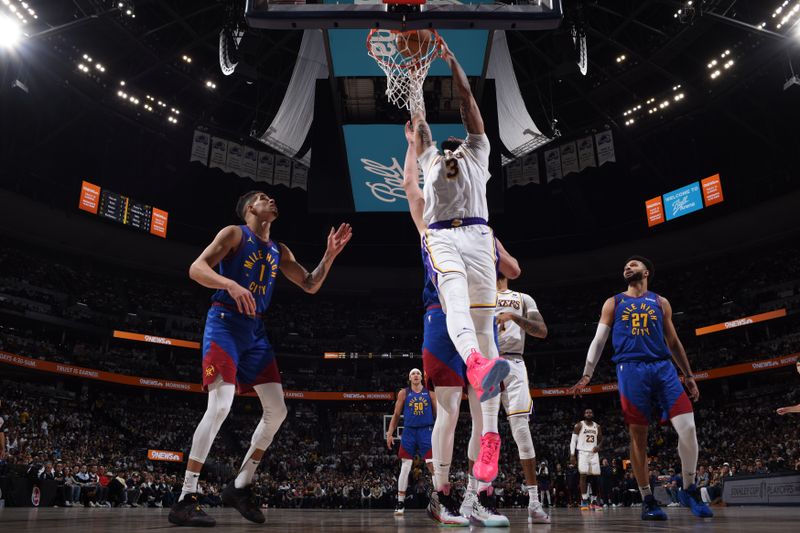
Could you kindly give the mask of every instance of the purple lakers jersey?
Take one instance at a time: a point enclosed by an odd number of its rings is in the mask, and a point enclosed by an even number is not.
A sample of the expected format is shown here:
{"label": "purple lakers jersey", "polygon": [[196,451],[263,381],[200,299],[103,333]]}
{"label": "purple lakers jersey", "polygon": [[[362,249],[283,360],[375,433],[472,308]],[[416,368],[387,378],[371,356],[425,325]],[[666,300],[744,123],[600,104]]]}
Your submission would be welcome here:
{"label": "purple lakers jersey", "polygon": [[[267,310],[274,287],[280,262],[280,248],[278,244],[271,240],[267,242],[262,241],[245,225],[241,225],[242,239],[238,249],[219,263],[218,268],[219,274],[235,281],[240,285],[252,292],[256,303],[256,312],[261,315]],[[228,306],[236,307],[236,303],[225,290],[219,289],[213,295],[211,300]]]}
{"label": "purple lakers jersey", "polygon": [[671,359],[671,353],[664,339],[663,326],[663,314],[658,295],[649,291],[637,298],[621,293],[614,296],[615,306],[615,314],[612,332],[612,340],[615,354],[611,360],[615,363],[630,361],[657,361]]}

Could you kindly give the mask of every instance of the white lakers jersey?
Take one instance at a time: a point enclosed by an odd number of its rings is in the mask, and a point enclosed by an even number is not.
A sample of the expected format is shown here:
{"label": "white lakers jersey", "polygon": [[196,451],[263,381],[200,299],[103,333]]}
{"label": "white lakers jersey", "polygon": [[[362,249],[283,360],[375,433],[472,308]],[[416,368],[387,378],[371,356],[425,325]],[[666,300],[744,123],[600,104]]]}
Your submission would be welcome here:
{"label": "white lakers jersey", "polygon": [[[509,290],[497,291],[496,314],[507,312],[520,316],[526,317],[528,312],[533,311],[538,311],[536,304],[532,297],[526,294]],[[498,345],[500,354],[523,354],[525,342],[525,333],[520,326],[513,321],[509,320],[498,326]]]}
{"label": "white lakers jersey", "polygon": [[591,425],[587,424],[584,420],[580,422],[581,428],[579,435],[578,434],[577,450],[591,452],[594,447],[598,446],[598,441],[599,425],[593,422]]}
{"label": "white lakers jersey", "polygon": [[429,147],[418,158],[424,181],[423,190],[425,205],[423,216],[424,222],[428,225],[438,221],[476,217],[488,220],[488,210],[486,198],[486,184],[490,177],[488,165],[490,150],[489,138],[484,134],[469,134],[464,142],[458,149],[440,154],[435,145]]}

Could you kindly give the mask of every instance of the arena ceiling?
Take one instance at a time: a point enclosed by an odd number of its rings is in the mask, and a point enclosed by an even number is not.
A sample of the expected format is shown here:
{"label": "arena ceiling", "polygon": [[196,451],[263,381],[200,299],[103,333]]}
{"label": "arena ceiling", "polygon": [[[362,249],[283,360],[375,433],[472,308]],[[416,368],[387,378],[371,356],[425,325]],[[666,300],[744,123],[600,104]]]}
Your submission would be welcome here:
{"label": "arena ceiling", "polygon": [[[800,73],[800,39],[798,2],[725,0],[693,1],[646,0],[588,1],[565,0],[565,19],[560,29],[547,32],[509,32],[509,44],[518,81],[529,112],[545,134],[572,138],[609,127],[614,131],[622,164],[612,173],[626,176],[616,184],[608,179],[609,198],[618,197],[647,175],[647,189],[656,193],[700,175],[717,171],[725,154],[750,150],[762,159],[761,172],[737,184],[747,200],[797,187],[790,174],[792,146],[798,146],[797,122],[800,112],[800,87],[790,84],[793,66]],[[23,29],[28,35],[12,51],[5,50],[1,111],[7,126],[1,134],[4,187],[27,190],[18,175],[47,176],[44,181],[60,187],[37,153],[63,160],[91,155],[91,146],[69,151],[70,143],[99,144],[98,137],[86,140],[87,130],[148,152],[153,161],[147,172],[159,165],[179,174],[186,159],[192,129],[200,124],[243,139],[266,129],[280,106],[295,63],[302,32],[248,30],[241,43],[241,61],[233,76],[222,76],[219,65],[219,30],[231,12],[230,3],[211,0],[108,0],[38,1],[2,0],[1,12],[36,10]],[[578,72],[572,29],[585,33],[588,53],[587,75]],[[565,202],[577,212],[596,194],[590,187],[581,193],[565,189]],[[165,188],[164,173],[155,171],[164,195],[180,195],[186,188],[182,182]],[[634,215],[610,216],[610,227],[642,218],[638,210]],[[580,223],[591,225],[596,213]],[[544,231],[538,237],[561,233]]]}

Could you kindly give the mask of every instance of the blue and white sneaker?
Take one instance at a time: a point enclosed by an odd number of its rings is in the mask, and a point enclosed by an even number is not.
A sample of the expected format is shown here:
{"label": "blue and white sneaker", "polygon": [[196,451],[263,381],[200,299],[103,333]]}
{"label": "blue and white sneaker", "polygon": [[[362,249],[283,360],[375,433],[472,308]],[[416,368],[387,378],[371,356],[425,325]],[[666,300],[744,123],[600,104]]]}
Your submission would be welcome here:
{"label": "blue and white sneaker", "polygon": [[667,515],[660,507],[658,503],[652,495],[648,495],[643,499],[641,516],[642,520],[657,521],[664,521],[668,519]]}
{"label": "blue and white sneaker", "polygon": [[687,489],[679,489],[678,494],[678,498],[682,506],[688,507],[695,516],[702,518],[709,518],[714,516],[714,514],[705,502],[703,502],[699,490],[694,483]]}

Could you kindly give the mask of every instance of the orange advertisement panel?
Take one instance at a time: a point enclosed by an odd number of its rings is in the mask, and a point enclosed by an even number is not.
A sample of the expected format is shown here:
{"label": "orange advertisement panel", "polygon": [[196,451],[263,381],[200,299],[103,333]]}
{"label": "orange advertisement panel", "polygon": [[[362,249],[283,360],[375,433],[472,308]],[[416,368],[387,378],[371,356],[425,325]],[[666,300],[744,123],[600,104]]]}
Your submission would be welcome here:
{"label": "orange advertisement panel", "polygon": [[149,460],[156,461],[183,462],[184,456],[183,452],[178,452],[162,450],[148,450],[147,457]]}
{"label": "orange advertisement panel", "polygon": [[696,329],[696,336],[699,336],[711,333],[749,325],[756,323],[783,317],[787,316],[787,310],[785,308],[741,318],[725,322],[707,326]]}
{"label": "orange advertisement panel", "polygon": [[79,209],[95,214],[98,213],[101,188],[98,186],[83,180],[82,184],[79,202]]}
{"label": "orange advertisement panel", "polygon": [[115,330],[113,332],[113,337],[123,339],[171,346],[175,346],[196,349],[200,349],[200,344],[199,342],[176,339],[151,335]]}
{"label": "orange advertisement panel", "polygon": [[150,228],[150,233],[166,239],[168,218],[168,212],[157,208],[153,207]]}
{"label": "orange advertisement panel", "polygon": [[720,174],[716,174],[701,180],[701,184],[703,193],[704,203],[706,207],[723,202],[724,199],[721,184]]}
{"label": "orange advertisement panel", "polygon": [[[0,362],[29,369],[126,385],[198,393],[203,391],[199,384],[118,374],[60,363],[40,360],[0,351]],[[775,369],[795,365],[800,353],[760,360],[696,372],[695,376],[698,381],[721,378]],[[283,390],[285,399],[336,401],[393,401],[396,395],[391,391],[353,392],[302,391]],[[618,390],[617,383],[607,383],[588,386],[579,390],[579,394],[584,395],[614,392]],[[534,398],[568,396],[568,389],[560,387],[530,390]],[[256,396],[255,392],[249,392],[244,396]]]}
{"label": "orange advertisement panel", "polygon": [[648,227],[650,227],[663,223],[665,220],[662,198],[659,196],[646,201],[645,205],[648,223]]}

